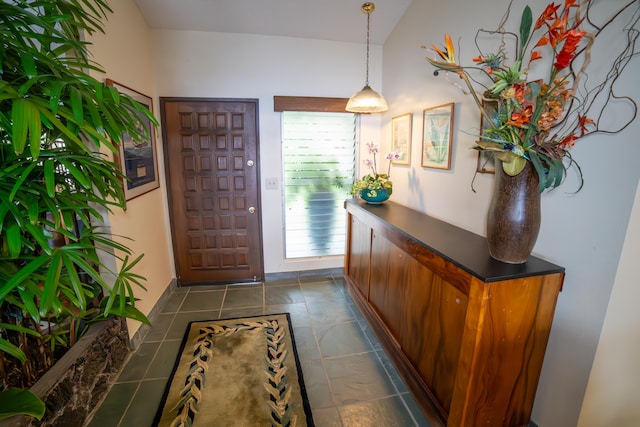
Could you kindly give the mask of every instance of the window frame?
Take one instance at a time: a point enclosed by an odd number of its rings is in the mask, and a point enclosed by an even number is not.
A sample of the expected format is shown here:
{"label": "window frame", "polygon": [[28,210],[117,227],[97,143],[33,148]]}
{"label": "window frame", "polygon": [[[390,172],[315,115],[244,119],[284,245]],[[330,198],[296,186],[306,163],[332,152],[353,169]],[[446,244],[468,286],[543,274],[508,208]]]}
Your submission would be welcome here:
{"label": "window frame", "polygon": [[[359,157],[358,148],[359,120],[359,115],[346,111],[347,98],[305,97],[293,96],[274,96],[274,112],[306,112],[310,113],[321,112],[355,114],[355,127],[354,146],[355,150],[354,179],[358,172],[358,161]],[[343,257],[344,253],[341,255],[312,255],[305,257],[287,257],[287,235],[285,186],[284,183],[284,149],[281,150],[282,166],[281,174],[283,184],[281,188],[282,204],[282,217],[283,225],[282,229],[283,237],[283,259],[286,261],[292,261]],[[284,139],[281,135],[281,145]],[[282,122],[281,124],[281,133],[282,131]]]}

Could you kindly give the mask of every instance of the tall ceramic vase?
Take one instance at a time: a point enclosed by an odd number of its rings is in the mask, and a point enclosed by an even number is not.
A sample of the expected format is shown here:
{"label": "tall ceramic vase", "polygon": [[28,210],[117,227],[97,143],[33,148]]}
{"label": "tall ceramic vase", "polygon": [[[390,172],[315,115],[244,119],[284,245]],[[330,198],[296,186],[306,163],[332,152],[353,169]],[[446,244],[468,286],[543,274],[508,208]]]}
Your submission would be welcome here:
{"label": "tall ceramic vase", "polygon": [[494,192],[488,213],[487,224],[487,240],[491,257],[503,262],[514,264],[520,264],[525,262],[532,251],[538,236],[541,218],[539,179],[534,167],[528,161],[522,172],[514,177],[503,172],[502,163],[499,159],[495,159],[496,165]]}

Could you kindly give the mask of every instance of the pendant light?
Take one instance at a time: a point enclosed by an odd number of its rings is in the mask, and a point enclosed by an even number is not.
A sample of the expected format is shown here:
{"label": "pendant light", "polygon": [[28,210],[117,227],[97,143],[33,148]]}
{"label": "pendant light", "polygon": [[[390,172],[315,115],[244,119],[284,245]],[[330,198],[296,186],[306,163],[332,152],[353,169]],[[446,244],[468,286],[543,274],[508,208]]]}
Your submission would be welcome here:
{"label": "pendant light", "polygon": [[362,12],[367,14],[366,54],[366,76],[365,85],[363,89],[353,95],[349,100],[346,107],[346,111],[358,113],[369,113],[382,112],[388,109],[387,103],[383,96],[372,89],[369,85],[368,77],[369,73],[369,45],[370,23],[370,14],[375,10],[375,5],[369,1],[361,5]]}

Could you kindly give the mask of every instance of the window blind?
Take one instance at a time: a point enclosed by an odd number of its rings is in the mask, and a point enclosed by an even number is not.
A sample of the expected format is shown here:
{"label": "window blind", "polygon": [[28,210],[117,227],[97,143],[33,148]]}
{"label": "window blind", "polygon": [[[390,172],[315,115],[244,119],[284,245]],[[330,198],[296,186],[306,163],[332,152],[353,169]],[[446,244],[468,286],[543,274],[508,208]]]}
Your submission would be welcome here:
{"label": "window blind", "polygon": [[297,112],[284,111],[283,116],[282,134],[283,138],[283,162],[284,168],[283,179],[285,223],[285,258],[294,258],[343,255],[345,247],[345,221],[343,205],[354,179],[356,158],[355,142],[356,138],[356,116],[349,113]]}

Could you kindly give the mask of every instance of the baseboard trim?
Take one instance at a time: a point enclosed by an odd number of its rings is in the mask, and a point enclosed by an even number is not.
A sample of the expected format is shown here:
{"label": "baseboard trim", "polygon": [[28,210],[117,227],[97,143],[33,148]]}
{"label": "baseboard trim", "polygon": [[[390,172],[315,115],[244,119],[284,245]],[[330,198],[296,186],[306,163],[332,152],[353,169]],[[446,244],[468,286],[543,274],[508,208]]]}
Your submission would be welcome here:
{"label": "baseboard trim", "polygon": [[330,276],[335,277],[342,277],[344,273],[344,269],[341,267],[333,268],[309,270],[295,271],[271,273],[265,273],[265,281],[289,280],[296,279],[301,279],[317,277],[326,277]]}
{"label": "baseboard trim", "polygon": [[[147,316],[152,325],[160,313],[160,311],[177,286],[177,278],[172,278],[170,282],[152,308]],[[142,324],[130,339],[130,346],[132,350],[138,349],[151,327],[148,325]]]}

